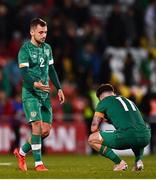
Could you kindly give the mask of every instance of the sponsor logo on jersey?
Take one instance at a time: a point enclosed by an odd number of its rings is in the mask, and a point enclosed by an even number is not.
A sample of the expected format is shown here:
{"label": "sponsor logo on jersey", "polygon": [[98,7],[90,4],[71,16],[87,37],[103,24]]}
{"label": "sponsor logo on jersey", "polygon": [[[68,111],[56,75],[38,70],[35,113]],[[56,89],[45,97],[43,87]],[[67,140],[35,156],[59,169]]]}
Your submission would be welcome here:
{"label": "sponsor logo on jersey", "polygon": [[31,113],[31,117],[36,117],[37,113],[38,112],[32,111]]}

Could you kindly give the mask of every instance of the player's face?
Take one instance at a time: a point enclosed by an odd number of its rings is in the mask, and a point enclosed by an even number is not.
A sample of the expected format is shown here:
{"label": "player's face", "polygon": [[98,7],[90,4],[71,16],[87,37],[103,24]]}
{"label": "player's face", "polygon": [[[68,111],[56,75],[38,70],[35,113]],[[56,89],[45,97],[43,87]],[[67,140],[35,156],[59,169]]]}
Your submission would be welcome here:
{"label": "player's face", "polygon": [[41,44],[41,43],[45,42],[45,41],[47,34],[47,26],[41,27],[43,26],[38,25],[37,26],[31,29],[30,33],[33,39],[33,40],[37,42],[37,44]]}

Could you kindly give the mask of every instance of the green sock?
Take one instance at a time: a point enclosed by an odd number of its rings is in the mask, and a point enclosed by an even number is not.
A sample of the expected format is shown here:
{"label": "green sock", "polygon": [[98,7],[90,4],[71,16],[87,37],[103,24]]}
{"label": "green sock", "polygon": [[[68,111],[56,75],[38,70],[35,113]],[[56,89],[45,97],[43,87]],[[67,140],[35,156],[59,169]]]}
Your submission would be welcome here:
{"label": "green sock", "polygon": [[140,161],[138,160],[142,160],[143,156],[143,153],[144,149],[136,149],[134,150],[132,149],[135,155],[135,162]]}
{"label": "green sock", "polygon": [[27,142],[22,146],[22,148],[23,152],[27,154],[31,149],[31,144]]}
{"label": "green sock", "polygon": [[136,162],[142,159],[143,158],[144,148],[132,148],[133,153],[134,151],[135,158],[135,162]]}
{"label": "green sock", "polygon": [[100,154],[105,157],[111,160],[116,164],[119,164],[121,161],[120,157],[116,154],[109,148],[103,145],[101,145],[101,147],[99,151]]}
{"label": "green sock", "polygon": [[41,135],[33,135],[32,133],[31,142],[33,144],[31,144],[33,156],[35,161],[35,166],[42,164],[41,155]]}
{"label": "green sock", "polygon": [[[28,142],[26,142],[22,147],[23,152],[26,154],[31,150],[31,144]],[[47,136],[43,137],[42,136],[42,140],[46,138]]]}

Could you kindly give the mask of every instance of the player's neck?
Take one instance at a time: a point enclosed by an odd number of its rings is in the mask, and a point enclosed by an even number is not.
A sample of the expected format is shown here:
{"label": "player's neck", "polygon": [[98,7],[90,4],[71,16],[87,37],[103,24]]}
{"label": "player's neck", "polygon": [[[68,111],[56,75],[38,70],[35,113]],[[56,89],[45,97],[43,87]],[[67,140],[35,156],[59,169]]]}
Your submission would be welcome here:
{"label": "player's neck", "polygon": [[115,96],[116,95],[112,92],[113,93],[109,92],[105,92],[100,95],[100,100],[102,100],[106,98],[107,97],[111,96]]}
{"label": "player's neck", "polygon": [[32,38],[31,41],[32,44],[38,47],[42,44],[40,43],[39,43]]}

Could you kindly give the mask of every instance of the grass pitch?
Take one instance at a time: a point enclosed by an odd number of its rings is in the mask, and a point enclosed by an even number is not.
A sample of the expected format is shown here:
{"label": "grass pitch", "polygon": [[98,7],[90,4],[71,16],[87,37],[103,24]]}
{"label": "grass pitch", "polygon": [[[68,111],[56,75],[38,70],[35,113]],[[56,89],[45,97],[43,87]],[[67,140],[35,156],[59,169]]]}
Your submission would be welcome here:
{"label": "grass pitch", "polygon": [[34,162],[32,156],[29,155],[27,158],[28,171],[26,172],[21,172],[18,170],[17,161],[14,156],[10,155],[5,156],[0,155],[0,178],[5,178],[5,179],[9,178],[14,179],[19,178],[23,179],[27,178],[34,179],[32,178],[45,179],[43,178],[47,179],[58,178],[56,179],[64,178],[68,179],[73,178],[71,179],[80,178],[84,179],[86,178],[90,179],[101,178],[103,179],[108,178],[120,179],[125,178],[123,179],[132,178],[139,179],[139,178],[143,179],[144,178],[156,178],[156,155],[146,156],[145,155],[144,160],[145,170],[140,172],[133,172],[131,171],[133,164],[134,157],[123,157],[123,159],[127,162],[129,167],[127,171],[119,172],[114,172],[112,171],[113,165],[113,163],[109,160],[97,155],[91,156],[87,156],[65,155],[56,155],[58,156],[49,155],[43,156],[43,160],[45,164],[49,170],[48,172],[35,172],[34,169]]}

